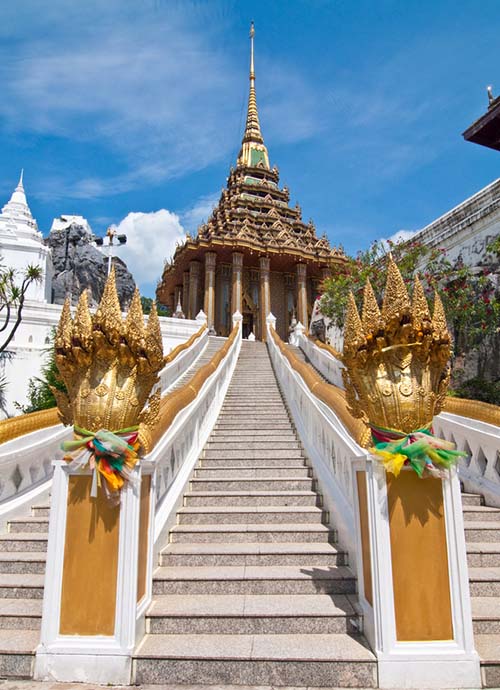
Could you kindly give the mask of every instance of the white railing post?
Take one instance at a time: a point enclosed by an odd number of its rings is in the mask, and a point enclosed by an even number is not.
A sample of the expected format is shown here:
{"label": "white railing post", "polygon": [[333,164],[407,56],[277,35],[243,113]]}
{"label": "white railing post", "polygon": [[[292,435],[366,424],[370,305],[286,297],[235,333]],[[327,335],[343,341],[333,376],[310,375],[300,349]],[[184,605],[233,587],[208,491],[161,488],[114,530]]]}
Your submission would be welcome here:
{"label": "white railing post", "polygon": [[205,327],[207,324],[207,315],[202,311],[204,310],[200,310],[197,315],[195,320],[196,320],[200,327],[204,325]]}
{"label": "white railing post", "polygon": [[237,325],[239,325],[239,334],[240,340],[242,337],[242,325],[243,317],[241,313],[238,310],[232,314],[232,322],[233,328]]}
{"label": "white railing post", "polygon": [[276,317],[270,312],[266,318],[266,323],[268,327],[272,327],[275,331],[276,327]]}

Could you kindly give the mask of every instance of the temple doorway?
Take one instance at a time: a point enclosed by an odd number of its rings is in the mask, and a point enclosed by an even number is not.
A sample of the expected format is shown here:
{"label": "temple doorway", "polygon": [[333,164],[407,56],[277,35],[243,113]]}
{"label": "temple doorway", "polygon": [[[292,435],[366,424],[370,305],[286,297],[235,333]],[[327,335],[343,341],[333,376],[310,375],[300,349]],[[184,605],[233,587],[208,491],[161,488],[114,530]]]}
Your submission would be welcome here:
{"label": "temple doorway", "polygon": [[250,312],[246,312],[243,314],[242,331],[242,337],[247,338],[253,331],[253,314]]}
{"label": "temple doorway", "polygon": [[242,325],[242,337],[247,339],[252,331],[256,337],[257,335],[255,329],[257,318],[257,309],[250,295],[245,291],[243,295],[242,304],[242,314],[243,318]]}

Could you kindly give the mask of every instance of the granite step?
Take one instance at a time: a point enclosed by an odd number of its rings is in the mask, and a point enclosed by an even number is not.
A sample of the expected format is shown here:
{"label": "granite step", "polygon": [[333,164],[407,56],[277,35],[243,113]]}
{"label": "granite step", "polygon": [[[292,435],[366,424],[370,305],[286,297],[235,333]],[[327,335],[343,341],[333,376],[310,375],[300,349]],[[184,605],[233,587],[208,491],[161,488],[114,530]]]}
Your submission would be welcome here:
{"label": "granite step", "polygon": [[[465,523],[478,521],[491,522],[496,522],[500,524],[500,509],[487,506],[463,506],[463,515]],[[499,534],[499,541],[500,539],[500,532]]]}
{"label": "granite step", "polygon": [[39,641],[39,632],[34,630],[16,630],[6,629],[0,631],[0,678],[29,679],[33,677],[34,653]]}
{"label": "granite step", "polygon": [[42,574],[45,572],[46,560],[46,555],[44,552],[30,551],[25,552],[21,551],[16,552],[14,551],[9,552],[3,551],[0,554],[0,573],[11,573]]}
{"label": "granite step", "polygon": [[285,430],[289,432],[292,428],[291,421],[288,419],[281,422],[266,420],[262,420],[257,423],[253,420],[247,419],[237,421],[231,420],[219,420],[215,426],[213,431],[218,431],[225,434],[228,431],[240,431],[244,433],[254,433],[255,431],[264,432],[270,430],[274,432]]}
{"label": "granite step", "polygon": [[268,490],[272,489],[276,491],[303,491],[312,490],[314,485],[314,480],[311,478],[293,478],[275,477],[246,479],[236,479],[221,476],[217,479],[213,479],[191,478],[189,487],[191,491],[249,491]]}
{"label": "granite step", "polygon": [[479,494],[465,493],[461,493],[462,503],[463,506],[479,506],[483,504],[483,497]]}
{"label": "granite step", "polygon": [[235,438],[224,440],[215,439],[208,442],[205,446],[207,450],[226,450],[230,451],[237,450],[267,450],[271,448],[274,450],[292,450],[301,449],[301,443],[295,439],[289,439],[277,437],[273,437],[272,441],[266,438],[262,441],[247,437],[244,440]]}
{"label": "granite step", "polygon": [[176,525],[170,532],[170,543],[210,542],[225,543],[262,542],[328,542],[334,540],[334,533],[327,527],[319,523],[278,523],[232,524],[214,524]]}
{"label": "granite step", "polygon": [[[469,569],[469,582],[471,597],[500,597],[500,567],[483,567],[477,568],[473,567]],[[500,647],[499,649],[499,659],[500,657]]]}
{"label": "granite step", "polygon": [[358,616],[351,603],[346,595],[316,595],[213,595],[209,597],[202,595],[193,595],[189,597],[178,595],[165,595],[156,597],[146,615],[146,632],[154,634],[204,634],[211,633],[232,635],[287,634],[324,634],[357,633],[360,625]]}
{"label": "granite step", "polygon": [[192,567],[160,566],[155,572],[153,578],[153,594],[180,594],[184,595],[201,594],[228,594],[281,594],[285,595],[325,593],[332,594],[354,594],[356,590],[356,580],[351,570],[344,566],[226,566]]}
{"label": "granite step", "polygon": [[170,544],[161,551],[160,558],[160,566],[236,566],[240,565],[273,566],[291,565],[296,566],[335,566],[348,564],[347,554],[331,543],[302,543],[298,542],[256,543],[249,542],[245,543],[187,543]]}
{"label": "granite step", "polygon": [[304,452],[300,447],[295,449],[275,449],[271,447],[266,450],[250,449],[238,448],[233,450],[227,449],[207,449],[203,452],[202,459],[220,459],[224,460],[233,458],[238,459],[257,460],[270,458],[275,459],[281,458],[288,459],[299,458],[304,458]]}
{"label": "granite step", "polygon": [[39,505],[35,505],[31,506],[31,513],[33,517],[44,517],[48,518],[50,514],[50,504],[41,504]]}
{"label": "granite step", "polygon": [[486,543],[475,542],[477,543],[470,543],[466,545],[468,566],[471,567],[500,567],[500,541],[496,542]]}
{"label": "granite step", "polygon": [[295,458],[291,459],[287,458],[260,458],[257,460],[248,460],[245,458],[217,459],[209,458],[201,458],[198,467],[203,469],[210,468],[218,468],[222,466],[229,468],[245,468],[249,469],[257,466],[263,468],[282,467],[308,467],[305,458]]}
{"label": "granite step", "polygon": [[209,491],[205,492],[200,490],[187,492],[184,496],[183,502],[185,506],[217,506],[221,505],[230,506],[291,506],[320,505],[321,501],[321,496],[311,490],[296,491],[292,490],[272,491],[260,490],[262,491]]}
{"label": "granite step", "polygon": [[[488,596],[483,597],[471,597],[471,602],[474,630],[474,634],[491,634],[500,635],[500,599],[496,599]],[[500,646],[498,649],[498,659],[500,664]]]}
{"label": "granite step", "polygon": [[25,534],[19,533],[7,533],[0,536],[0,552],[46,552],[47,546],[48,535],[40,533]]}
{"label": "granite step", "polygon": [[184,507],[178,510],[177,517],[178,524],[227,524],[288,523],[292,521],[298,523],[307,523],[324,522],[327,516],[326,512],[316,506],[282,507],[259,507],[229,506],[205,507]]}
{"label": "granite step", "polygon": [[15,599],[43,599],[44,574],[20,573],[0,573],[0,598]]}
{"label": "granite step", "polygon": [[199,683],[202,678],[204,684],[215,685],[237,684],[242,685],[270,685],[332,687],[377,687],[377,669],[374,656],[360,637],[344,635],[231,635],[209,634],[205,635],[147,635],[136,652],[136,666],[135,683],[146,684]]}
{"label": "granite step", "polygon": [[277,478],[281,477],[290,478],[306,478],[312,476],[312,469],[302,463],[297,466],[291,466],[287,464],[283,467],[278,467],[274,466],[270,467],[261,466],[231,467],[225,463],[217,467],[208,467],[202,466],[197,468],[194,472],[194,478],[216,479],[220,477],[229,478],[249,479],[256,478],[260,479],[270,477]]}
{"label": "granite step", "polygon": [[482,685],[486,688],[500,688],[500,635],[496,634],[479,634],[474,636],[475,646],[481,660],[481,667]]}
{"label": "granite step", "polygon": [[262,429],[231,429],[223,430],[215,429],[212,433],[208,443],[230,443],[234,441],[240,441],[247,439],[249,443],[258,442],[264,442],[272,443],[284,441],[297,441],[296,433],[291,428],[287,429],[276,430]]}
{"label": "granite step", "polygon": [[22,518],[12,519],[8,521],[7,526],[8,533],[13,534],[18,533],[22,533],[26,534],[31,533],[41,533],[48,534],[49,519],[45,517],[28,517],[26,518]]}
{"label": "granite step", "polygon": [[42,599],[0,599],[0,630],[40,630],[41,625],[42,607],[43,603]]}
{"label": "granite step", "polygon": [[490,543],[499,541],[500,529],[500,522],[487,521],[483,522],[473,521],[464,521],[465,536],[466,542],[470,543],[479,542],[488,542]]}

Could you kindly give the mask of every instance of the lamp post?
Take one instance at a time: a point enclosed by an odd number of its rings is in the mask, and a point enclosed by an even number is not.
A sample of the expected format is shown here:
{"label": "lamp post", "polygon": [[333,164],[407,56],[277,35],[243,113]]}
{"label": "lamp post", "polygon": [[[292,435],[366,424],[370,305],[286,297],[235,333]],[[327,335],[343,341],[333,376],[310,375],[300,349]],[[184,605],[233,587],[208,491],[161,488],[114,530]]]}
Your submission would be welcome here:
{"label": "lamp post", "polygon": [[[113,254],[113,246],[120,246],[126,243],[128,237],[124,234],[118,234],[117,230],[111,227],[108,227],[105,237],[94,236],[92,241],[98,246],[103,246],[105,238],[106,236],[108,239],[107,245],[108,249],[108,258],[107,275],[109,276],[111,270]],[[117,242],[115,245],[115,239]]]}

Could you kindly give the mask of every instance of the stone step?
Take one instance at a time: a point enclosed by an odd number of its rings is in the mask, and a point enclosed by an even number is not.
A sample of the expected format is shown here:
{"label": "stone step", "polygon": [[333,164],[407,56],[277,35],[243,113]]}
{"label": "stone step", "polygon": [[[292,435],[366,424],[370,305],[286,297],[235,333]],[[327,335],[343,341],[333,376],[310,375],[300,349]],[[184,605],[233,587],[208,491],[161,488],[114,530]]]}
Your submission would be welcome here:
{"label": "stone step", "polygon": [[482,686],[488,688],[500,688],[500,635],[483,635],[479,634],[474,636],[474,641],[476,649],[481,659],[481,664]]}
{"label": "stone step", "polygon": [[499,537],[499,542],[483,543],[478,542],[467,544],[467,559],[469,567],[500,567],[500,534]]}
{"label": "stone step", "polygon": [[299,491],[288,490],[276,491],[210,491],[206,492],[201,491],[191,491],[184,494],[184,506],[191,506],[293,506],[316,505],[320,505],[320,496],[311,490]]}
{"label": "stone step", "polygon": [[500,533],[500,522],[491,522],[493,521],[481,522],[465,521],[464,524],[466,542],[498,542]]}
{"label": "stone step", "polygon": [[0,678],[27,679],[31,679],[33,675],[34,656],[34,652],[39,642],[40,635],[38,631],[30,630],[22,630],[16,631],[8,629],[0,631]]}
{"label": "stone step", "polygon": [[[474,630],[474,634],[493,634],[500,635],[500,599],[496,599],[491,597],[471,597],[471,601]],[[499,659],[500,657],[500,647],[499,649]]]}
{"label": "stone step", "polygon": [[249,469],[258,466],[264,468],[270,468],[274,467],[279,468],[287,467],[302,468],[307,467],[305,457],[292,459],[286,458],[269,458],[254,460],[248,460],[245,458],[217,459],[209,458],[202,458],[199,462],[198,469],[214,468],[215,469],[224,466],[228,468],[244,468]]}
{"label": "stone step", "polygon": [[199,683],[201,678],[206,685],[268,685],[332,687],[375,687],[377,683],[377,668],[374,656],[360,638],[343,635],[212,635],[147,635],[135,654],[136,673],[134,678],[136,684],[161,683],[170,685],[176,683]]}
{"label": "stone step", "polygon": [[483,567],[477,568],[473,567],[469,569],[469,584],[471,597],[500,597],[500,567],[491,567],[487,568]]}
{"label": "stone step", "polygon": [[271,634],[328,634],[355,633],[359,631],[358,616],[346,595],[316,595],[213,595],[209,597],[202,595],[194,595],[187,597],[180,595],[166,595],[156,597],[147,613],[146,622],[146,632],[153,634],[229,634],[248,635]]}
{"label": "stone step", "polygon": [[15,533],[22,533],[26,534],[31,533],[41,533],[48,534],[48,526],[49,522],[47,518],[41,517],[31,517],[27,518],[10,519],[7,524],[8,533],[14,534]]}
{"label": "stone step", "polygon": [[32,552],[45,552],[47,549],[48,534],[35,533],[29,534],[14,533],[12,534],[7,533],[7,534],[0,535],[0,552],[6,551],[15,552],[29,551]]}
{"label": "stone step", "polygon": [[308,568],[297,566],[235,566],[185,567],[162,567],[155,571],[153,578],[153,594],[180,594],[184,595],[199,594],[285,594],[283,595],[324,593],[333,594],[354,594],[356,590],[356,580],[350,569],[344,566],[315,566]]}
{"label": "stone step", "polygon": [[219,417],[220,421],[234,420],[239,421],[250,419],[254,421],[284,421],[289,420],[288,412],[281,406],[279,410],[272,410],[268,412],[264,410],[250,412],[242,407],[240,410],[230,410],[222,411]]}
{"label": "stone step", "polygon": [[463,506],[463,514],[465,523],[479,521],[492,522],[496,522],[500,524],[500,509],[486,506]]}
{"label": "stone step", "polygon": [[289,565],[298,566],[327,566],[348,565],[346,553],[337,549],[332,543],[279,543],[248,543],[192,543],[170,544],[161,551],[160,558],[160,566],[229,566],[246,565],[269,566]]}
{"label": "stone step", "polygon": [[194,477],[199,478],[220,478],[218,477],[231,478],[248,479],[255,478],[260,479],[268,477],[303,478],[312,477],[312,469],[303,464],[298,466],[289,466],[288,464],[283,467],[264,467],[260,466],[246,467],[231,467],[225,463],[218,467],[198,467],[194,472]]}
{"label": "stone step", "polygon": [[462,501],[462,505],[475,506],[480,506],[483,502],[481,494],[462,493],[461,495]]}
{"label": "stone step", "polygon": [[261,431],[265,432],[270,430],[274,432],[284,431],[293,432],[293,426],[290,420],[288,419],[282,422],[263,420],[256,422],[248,419],[238,421],[223,419],[219,417],[218,421],[215,426],[213,431],[218,431],[225,434],[228,431],[241,431],[245,433],[253,433],[256,431]]}
{"label": "stone step", "polygon": [[313,506],[285,507],[247,507],[239,506],[229,507],[225,506],[217,507],[205,507],[184,507],[178,510],[177,516],[178,524],[226,524],[289,523],[293,522],[306,523],[321,522],[326,517],[326,513],[320,508]]}
{"label": "stone step", "polygon": [[43,603],[42,599],[0,599],[0,630],[40,630],[41,625],[42,607]]}
{"label": "stone step", "polygon": [[50,505],[46,504],[47,505],[35,505],[31,507],[31,513],[33,517],[47,517],[48,519],[50,512]]}
{"label": "stone step", "polygon": [[214,430],[211,435],[208,442],[209,444],[216,443],[230,443],[236,441],[248,440],[249,443],[257,443],[266,442],[270,443],[281,442],[299,442],[294,431],[291,428],[287,430],[284,429],[275,431],[271,429],[242,429]]}
{"label": "stone step", "polygon": [[0,552],[0,573],[22,573],[41,574],[45,573],[46,555],[44,552],[30,551],[26,552],[6,551]]}
{"label": "stone step", "polygon": [[254,393],[244,394],[241,392],[232,392],[229,390],[224,400],[224,404],[246,405],[250,409],[261,406],[261,405],[278,404],[284,405],[283,399],[278,389],[274,391],[268,391],[266,394],[264,399],[261,398],[257,399]]}
{"label": "stone step", "polygon": [[334,540],[334,534],[327,526],[319,523],[266,523],[244,524],[222,524],[175,525],[170,532],[170,543],[210,542],[225,543],[262,542],[326,542]]}
{"label": "stone step", "polygon": [[211,440],[206,444],[205,448],[210,451],[215,450],[225,451],[244,450],[254,451],[261,450],[292,450],[301,449],[301,445],[299,441],[295,439],[283,439],[279,437],[272,441],[266,439],[261,441],[248,439],[242,440],[238,440],[234,439],[221,441],[217,439]]}
{"label": "stone step", "polygon": [[240,448],[233,450],[226,449],[220,450],[206,449],[203,453],[203,459],[220,459],[224,460],[233,458],[238,459],[257,460],[270,458],[273,459],[285,458],[283,459],[304,458],[304,453],[302,449],[270,448],[266,450],[256,450]]}
{"label": "stone step", "polygon": [[246,416],[254,417],[256,415],[287,413],[282,401],[280,402],[250,406],[242,402],[240,403],[225,403],[222,407],[220,414],[224,416],[228,414],[243,414]]}
{"label": "stone step", "polygon": [[0,598],[15,599],[43,599],[44,575],[40,574],[0,573]]}
{"label": "stone step", "polygon": [[208,479],[194,478],[190,480],[190,491],[256,491],[260,490],[289,491],[303,491],[312,490],[314,486],[314,480],[311,478],[299,479],[301,478],[290,478],[270,477],[263,479],[234,479],[230,477],[221,477],[218,479]]}

